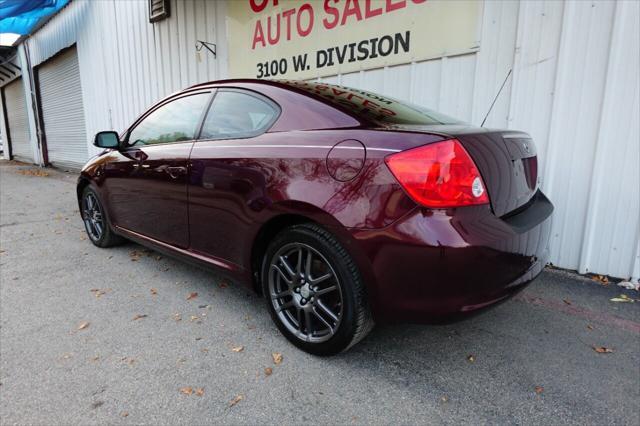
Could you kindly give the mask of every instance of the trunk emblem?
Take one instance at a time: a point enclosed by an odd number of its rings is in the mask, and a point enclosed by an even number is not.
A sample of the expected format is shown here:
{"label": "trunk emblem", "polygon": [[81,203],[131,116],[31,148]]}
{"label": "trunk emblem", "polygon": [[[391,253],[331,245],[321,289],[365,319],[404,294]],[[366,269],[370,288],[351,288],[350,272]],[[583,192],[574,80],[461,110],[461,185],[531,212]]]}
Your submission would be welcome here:
{"label": "trunk emblem", "polygon": [[475,198],[480,197],[484,192],[484,190],[482,182],[480,178],[481,177],[477,177],[473,180],[472,185],[472,193]]}

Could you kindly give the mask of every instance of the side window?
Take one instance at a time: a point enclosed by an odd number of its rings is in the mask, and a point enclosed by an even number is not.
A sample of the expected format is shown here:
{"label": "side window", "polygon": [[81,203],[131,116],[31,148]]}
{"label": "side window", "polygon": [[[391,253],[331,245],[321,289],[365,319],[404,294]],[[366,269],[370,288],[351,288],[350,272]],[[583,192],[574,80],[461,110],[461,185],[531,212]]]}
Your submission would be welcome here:
{"label": "side window", "polygon": [[162,106],[143,119],[129,134],[128,142],[129,146],[138,145],[148,145],[184,141],[190,140],[194,139],[200,119],[210,97],[210,93],[202,93],[180,98]]}
{"label": "side window", "polygon": [[215,96],[211,107],[204,122],[200,139],[209,139],[240,138],[255,136],[266,131],[279,114],[276,108],[266,101],[252,95],[236,91],[226,91],[222,88]]}

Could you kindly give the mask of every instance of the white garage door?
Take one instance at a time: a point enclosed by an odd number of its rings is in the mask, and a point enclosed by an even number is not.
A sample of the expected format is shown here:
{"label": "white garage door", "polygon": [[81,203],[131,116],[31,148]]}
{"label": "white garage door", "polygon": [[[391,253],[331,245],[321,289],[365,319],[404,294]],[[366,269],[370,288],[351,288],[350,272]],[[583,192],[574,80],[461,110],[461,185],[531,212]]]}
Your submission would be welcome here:
{"label": "white garage door", "polygon": [[30,136],[24,88],[22,80],[23,79],[19,78],[4,87],[4,93],[6,105],[8,130],[12,156],[18,160],[33,163],[33,151],[30,142]]}
{"label": "white garage door", "polygon": [[88,160],[88,155],[81,86],[76,48],[71,48],[49,60],[38,68],[39,86],[43,121],[49,162],[55,166],[69,168],[79,168]]}

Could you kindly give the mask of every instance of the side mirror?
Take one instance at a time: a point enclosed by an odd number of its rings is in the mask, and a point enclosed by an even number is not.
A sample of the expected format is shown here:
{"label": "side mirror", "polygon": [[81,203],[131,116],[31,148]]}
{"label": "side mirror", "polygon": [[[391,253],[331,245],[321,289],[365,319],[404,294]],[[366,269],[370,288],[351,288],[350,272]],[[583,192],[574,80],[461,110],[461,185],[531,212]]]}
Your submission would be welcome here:
{"label": "side mirror", "polygon": [[120,141],[118,133],[114,131],[103,131],[99,132],[95,135],[94,142],[94,146],[102,148],[107,148],[118,149]]}

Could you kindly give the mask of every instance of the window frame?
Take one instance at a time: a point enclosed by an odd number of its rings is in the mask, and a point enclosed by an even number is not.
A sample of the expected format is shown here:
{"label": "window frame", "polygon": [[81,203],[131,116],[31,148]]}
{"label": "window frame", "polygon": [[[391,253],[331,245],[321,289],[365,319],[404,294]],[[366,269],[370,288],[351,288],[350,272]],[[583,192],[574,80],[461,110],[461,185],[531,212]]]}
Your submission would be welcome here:
{"label": "window frame", "polygon": [[197,122],[195,127],[193,136],[191,139],[180,141],[175,141],[145,145],[143,147],[161,146],[173,144],[187,143],[191,143],[197,140],[202,128],[203,124],[212,102],[214,96],[216,92],[215,88],[190,92],[182,93],[164,100],[155,105],[149,109],[142,115],[136,119],[132,125],[127,130],[121,144],[121,149],[126,151],[127,150],[140,148],[129,144],[129,140],[132,132],[147,118],[156,111],[173,102],[187,97],[199,95],[209,95],[209,98],[205,102],[203,109]]}
{"label": "window frame", "polygon": [[[232,140],[251,139],[266,133],[270,130],[280,117],[282,113],[282,109],[279,104],[274,101],[270,98],[258,92],[248,89],[233,87],[222,86],[220,87],[214,87],[214,92],[201,122],[197,135],[196,142],[205,141]],[[274,112],[273,116],[266,126],[262,129],[249,133],[243,133],[242,136],[238,136],[210,137],[204,138],[202,133],[206,119],[215,101],[216,96],[222,92],[234,92],[243,94],[257,99],[264,102],[272,108]]]}

